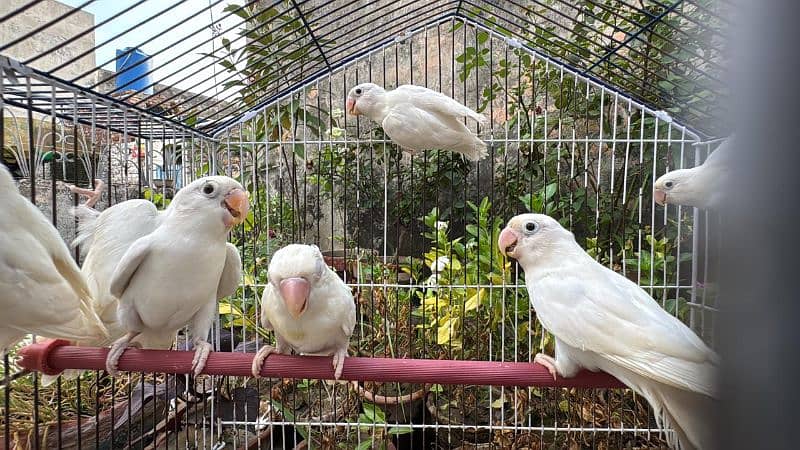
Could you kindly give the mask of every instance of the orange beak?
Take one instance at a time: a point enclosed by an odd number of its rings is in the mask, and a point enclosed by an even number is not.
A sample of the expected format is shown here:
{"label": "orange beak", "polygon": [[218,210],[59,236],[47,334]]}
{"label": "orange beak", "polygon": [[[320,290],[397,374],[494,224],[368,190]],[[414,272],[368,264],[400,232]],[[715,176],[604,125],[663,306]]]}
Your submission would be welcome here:
{"label": "orange beak", "polygon": [[656,203],[662,206],[666,205],[667,196],[666,192],[660,189],[655,189],[654,192],[654,199]]}
{"label": "orange beak", "polygon": [[358,116],[360,113],[356,107],[356,102],[353,98],[348,98],[346,102],[346,109],[349,114],[353,116]]}
{"label": "orange beak", "polygon": [[519,237],[516,231],[506,226],[501,232],[498,238],[498,245],[501,251],[504,255],[513,257],[513,253]]}
{"label": "orange beak", "polygon": [[279,290],[289,312],[296,320],[306,310],[308,298],[310,291],[310,285],[308,281],[302,278],[296,277],[284,279],[280,283]]}
{"label": "orange beak", "polygon": [[223,201],[223,206],[227,209],[228,213],[223,220],[227,228],[231,228],[236,225],[241,224],[245,219],[249,211],[249,193],[237,188],[230,191],[225,197]]}

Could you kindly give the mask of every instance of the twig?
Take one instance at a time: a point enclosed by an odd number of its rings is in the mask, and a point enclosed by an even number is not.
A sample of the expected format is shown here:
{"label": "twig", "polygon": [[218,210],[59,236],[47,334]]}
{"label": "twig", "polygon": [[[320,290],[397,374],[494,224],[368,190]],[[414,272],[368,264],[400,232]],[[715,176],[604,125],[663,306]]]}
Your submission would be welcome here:
{"label": "twig", "polygon": [[423,398],[430,388],[431,384],[425,384],[423,388],[412,393],[399,396],[391,396],[375,395],[370,391],[360,386],[357,381],[351,381],[351,383],[358,394],[363,398],[372,403],[380,405],[394,405],[411,402]]}

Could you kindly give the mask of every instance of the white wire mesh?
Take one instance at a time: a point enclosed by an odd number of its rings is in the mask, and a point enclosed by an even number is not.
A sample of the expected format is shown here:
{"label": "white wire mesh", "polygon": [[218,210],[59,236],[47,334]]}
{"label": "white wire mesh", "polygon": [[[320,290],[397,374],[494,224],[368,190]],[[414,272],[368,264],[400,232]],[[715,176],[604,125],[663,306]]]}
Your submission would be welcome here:
{"label": "white wire mesh", "polygon": [[[530,310],[521,270],[500,258],[495,246],[497,229],[514,214],[531,209],[553,215],[574,231],[580,244],[603,263],[631,278],[708,340],[713,330],[713,267],[709,267],[713,217],[691,208],[655,205],[652,195],[653,180],[670,168],[693,166],[701,162],[714,145],[692,146],[698,137],[663,113],[652,111],[527,49],[509,45],[503,37],[469,23],[447,20],[396,40],[276,101],[214,140],[66,90],[34,76],[8,87],[19,98],[50,90],[51,109],[43,101],[35,120],[57,124],[64,139],[53,141],[52,150],[75,148],[66,137],[84,133],[89,144],[80,152],[100,157],[87,172],[108,182],[111,204],[136,196],[143,186],[150,199],[163,206],[181,184],[206,174],[223,173],[241,180],[252,193],[253,216],[231,234],[245,261],[242,285],[236,296],[222,301],[213,340],[218,351],[253,351],[274,337],[260,326],[257,313],[270,255],[288,242],[316,243],[356,294],[359,320],[351,345],[351,355],[531,362],[536,351],[552,352],[552,343]],[[66,430],[77,426],[78,446],[101,442],[100,424],[122,417],[129,422],[110,437],[119,446],[155,445],[188,448],[256,447],[293,449],[303,442],[310,448],[421,448],[505,448],[658,446],[664,441],[645,403],[628,392],[587,389],[502,388],[487,386],[418,386],[366,384],[368,389],[383,396],[428,392],[412,402],[373,405],[348,385],[306,380],[202,378],[189,387],[184,377],[132,374],[111,381],[90,373],[78,382],[61,381],[41,396],[35,376],[33,404],[56,405],[35,420],[35,438],[51,444],[72,438]],[[409,156],[403,153],[369,120],[343,116],[344,97],[351,86],[368,80],[389,88],[412,82],[444,93],[492,118],[492,129],[476,129],[490,145],[490,157],[475,165],[441,150]],[[29,176],[52,187],[50,200],[29,194],[55,218],[60,210],[55,178],[36,157]],[[29,118],[3,122],[5,142],[14,134],[23,155],[28,132],[44,128]],[[74,235],[74,223],[59,228],[69,241]],[[131,406],[138,397],[144,406],[137,417]],[[20,109],[2,104],[5,119]],[[465,65],[478,65],[462,77]]]}

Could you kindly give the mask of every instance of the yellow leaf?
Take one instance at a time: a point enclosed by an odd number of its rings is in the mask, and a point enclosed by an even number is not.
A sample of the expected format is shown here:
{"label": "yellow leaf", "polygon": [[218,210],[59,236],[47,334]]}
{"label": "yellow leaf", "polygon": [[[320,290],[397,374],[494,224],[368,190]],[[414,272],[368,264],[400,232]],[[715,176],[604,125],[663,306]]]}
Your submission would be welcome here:
{"label": "yellow leaf", "polygon": [[490,273],[488,277],[491,284],[496,285],[502,285],[504,281],[504,278],[500,275],[492,273]]}
{"label": "yellow leaf", "polygon": [[245,274],[244,276],[244,280],[243,280],[245,285],[251,285],[255,284],[255,280],[253,276],[250,274]]}
{"label": "yellow leaf", "polygon": [[467,300],[465,304],[465,312],[475,310],[480,306],[481,301],[485,294],[485,289],[481,288],[478,292]]}
{"label": "yellow leaf", "polygon": [[237,316],[243,316],[241,310],[229,303],[219,303],[219,314],[223,315],[224,314],[229,314]]}
{"label": "yellow leaf", "polygon": [[437,331],[437,344],[443,345],[449,343],[451,339],[456,333],[458,328],[459,320],[458,318],[449,318],[440,325]]}
{"label": "yellow leaf", "polygon": [[434,296],[429,296],[422,300],[422,306],[424,310],[429,311],[436,309],[437,307],[441,307],[445,305],[445,302],[442,301],[442,299],[438,299]]}

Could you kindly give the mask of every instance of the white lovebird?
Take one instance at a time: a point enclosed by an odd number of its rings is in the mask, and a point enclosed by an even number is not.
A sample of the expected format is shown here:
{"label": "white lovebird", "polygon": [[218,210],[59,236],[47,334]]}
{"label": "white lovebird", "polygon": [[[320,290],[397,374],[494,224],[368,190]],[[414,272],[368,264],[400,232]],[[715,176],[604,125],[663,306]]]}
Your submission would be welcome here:
{"label": "white lovebird", "polygon": [[523,269],[532,305],[543,327],[555,336],[555,358],[538,353],[534,360],[548,368],[553,375],[572,377],[582,368],[609,373],[646,399],[652,407],[658,423],[675,429],[678,441],[670,434],[667,439],[671,446],[684,449],[711,448],[712,434],[710,419],[717,404],[716,372],[719,362],[718,356],[684,324],[661,308],[657,302],[635,283],[595,261],[576,242],[573,235],[551,217],[539,214],[525,214],[513,217],[498,238],[499,249],[517,261]]}
{"label": "white lovebird", "polygon": [[671,204],[676,205],[691,206],[703,209],[718,209],[726,191],[722,186],[730,172],[729,149],[732,139],[728,139],[709,155],[705,162],[699,166],[687,169],[680,169],[668,172],[657,179],[654,185],[654,199],[660,205]]}
{"label": "white lovebird", "polygon": [[169,348],[179,328],[190,325],[195,349],[193,372],[199,374],[212,347],[206,340],[216,312],[216,300],[235,292],[241,272],[241,262],[237,248],[226,241],[229,230],[243,221],[249,210],[248,196],[240,184],[229,177],[212,176],[199,179],[179,190],[166,210],[159,212],[153,204],[144,200],[130,200],[113,206],[100,213],[82,207],[76,212],[81,219],[77,242],[90,245],[83,269],[95,298],[95,309],[107,324],[114,340],[107,358],[107,369],[112,375],[116,373],[119,358],[128,346],[148,348]]}
{"label": "white lovebird", "polygon": [[487,118],[447,96],[423,87],[412,85],[402,85],[389,92],[372,83],[364,83],[356,86],[349,91],[346,103],[346,110],[352,115],[364,115],[381,125],[385,133],[397,144],[413,154],[418,151],[433,149],[444,149],[462,154],[472,161],[478,161],[487,156],[487,145],[468,129],[463,122],[465,116],[485,126],[489,123]]}
{"label": "white lovebird", "polygon": [[58,232],[39,210],[29,201],[20,195],[9,171],[0,164],[0,229],[0,311],[0,355],[4,354],[8,348],[29,333],[52,338],[61,338],[77,342],[100,339],[107,335],[106,329],[92,309],[90,291],[83,276]]}
{"label": "white lovebird", "polygon": [[263,346],[253,360],[252,369],[253,375],[258,377],[265,359],[272,353],[288,354],[292,351],[299,354],[325,356],[332,355],[335,378],[340,379],[348,349],[349,341],[356,323],[356,309],[351,289],[325,264],[322,254],[316,246],[297,244],[290,244],[275,252],[270,262],[268,272],[269,282],[262,296],[261,313],[261,323],[265,328],[274,330],[278,347]]}

